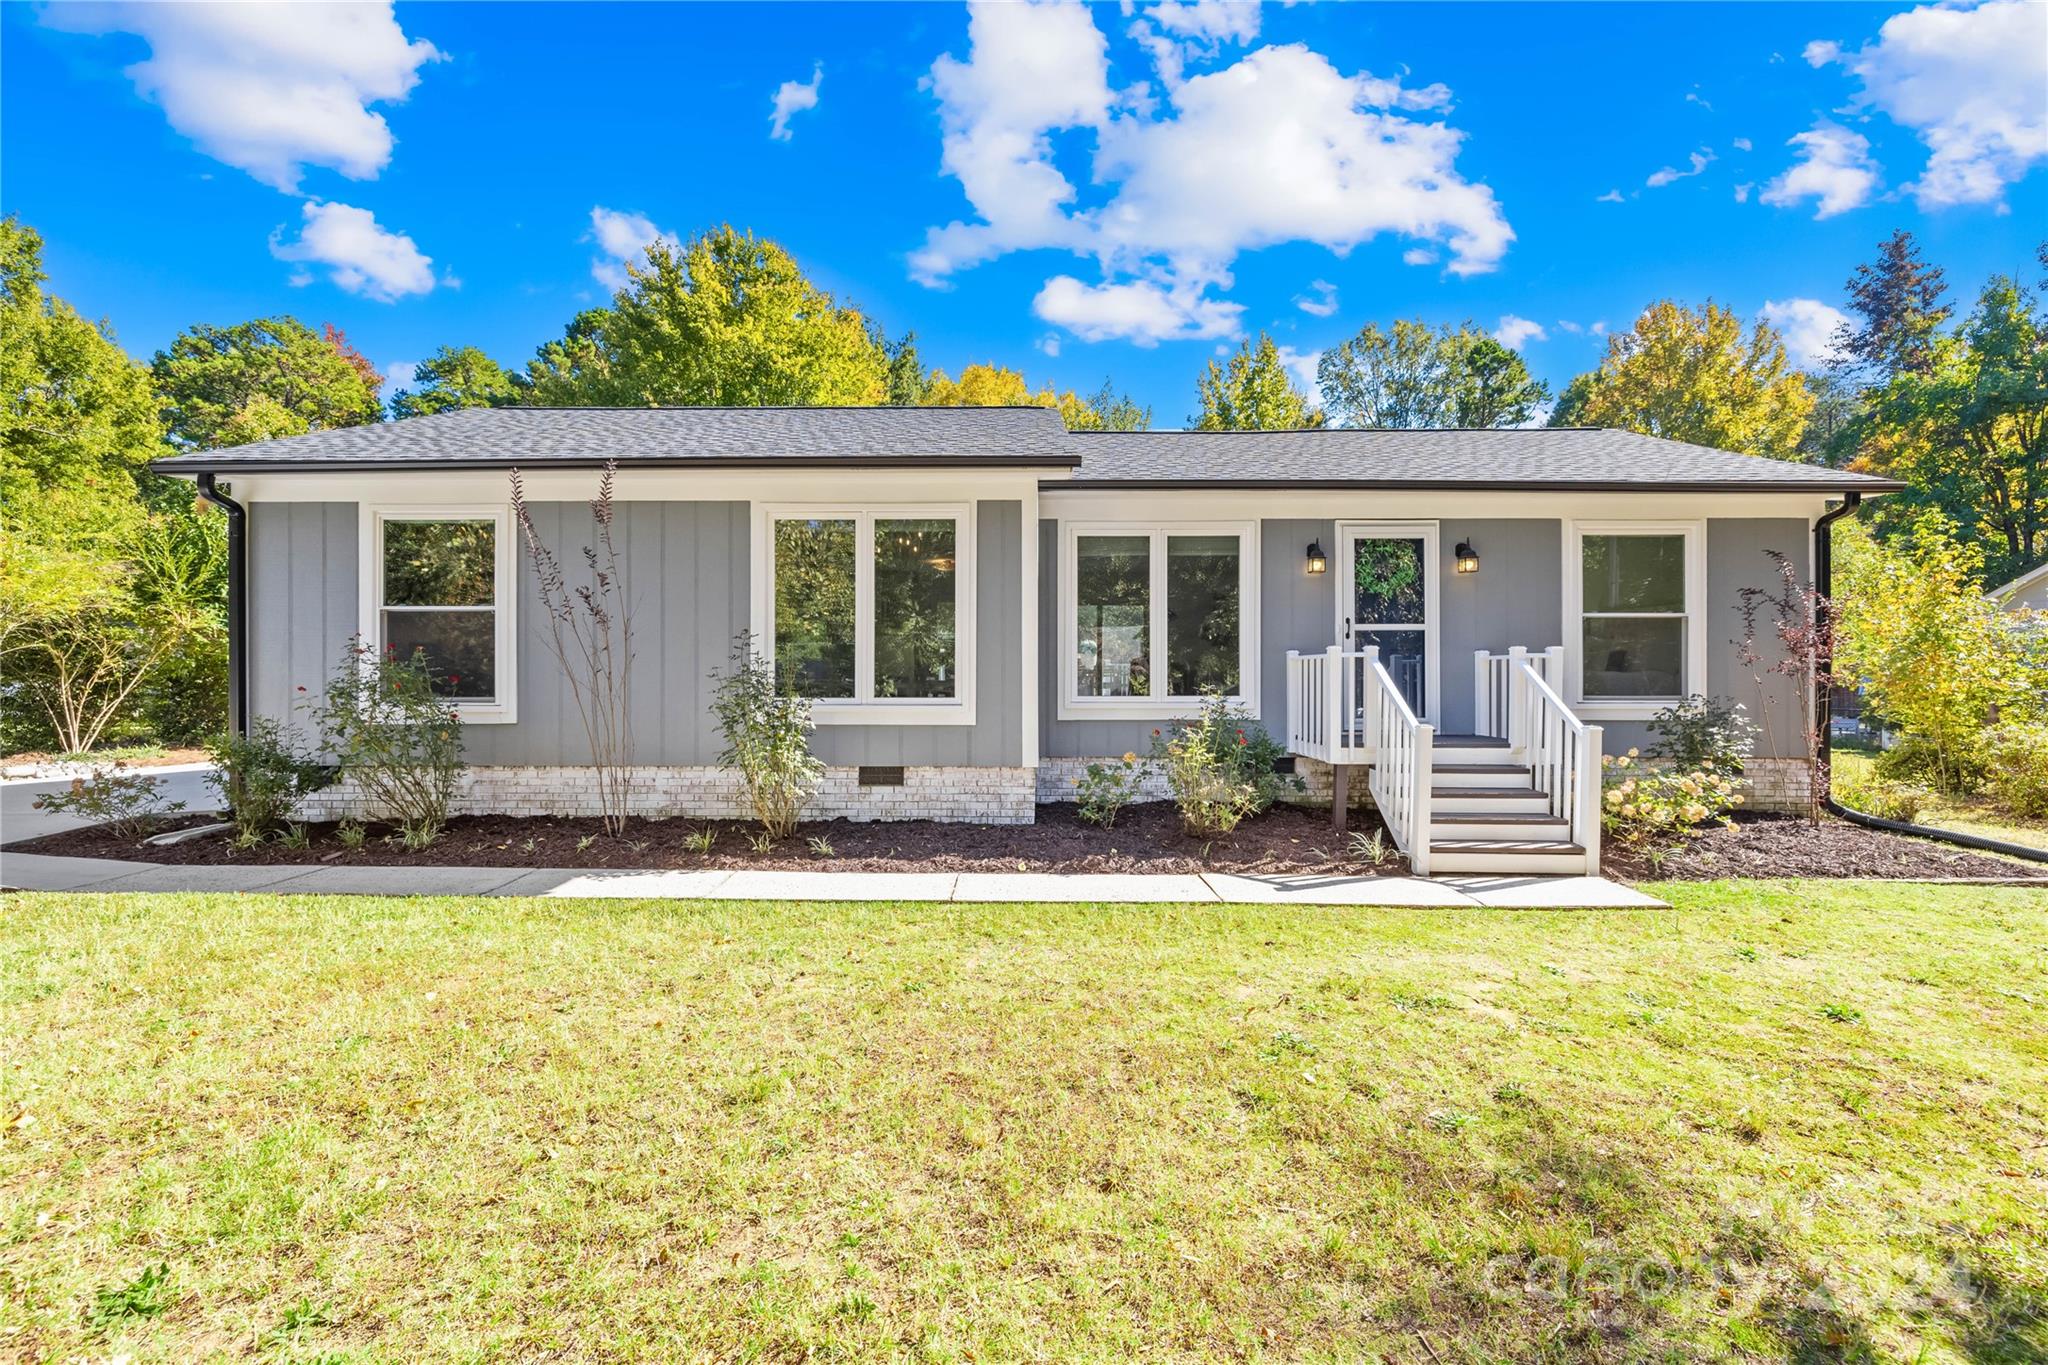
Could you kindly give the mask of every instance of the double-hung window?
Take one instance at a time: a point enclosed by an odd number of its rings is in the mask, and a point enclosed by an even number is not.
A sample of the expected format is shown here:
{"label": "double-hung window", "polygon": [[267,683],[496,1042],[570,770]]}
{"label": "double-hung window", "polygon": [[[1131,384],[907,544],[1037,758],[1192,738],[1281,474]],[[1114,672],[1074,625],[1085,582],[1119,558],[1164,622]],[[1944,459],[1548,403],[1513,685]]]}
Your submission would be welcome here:
{"label": "double-hung window", "polygon": [[969,508],[916,506],[897,509],[767,508],[763,516],[763,644],[783,688],[813,700],[813,715],[822,723],[973,723],[973,628],[972,519]]}
{"label": "double-hung window", "polygon": [[1063,527],[1061,713],[1064,718],[1164,717],[1188,713],[1201,695],[1215,693],[1256,706],[1255,536],[1247,523],[1205,523],[1148,525],[1068,523]]}
{"label": "double-hung window", "polygon": [[505,509],[375,508],[364,509],[364,600],[369,609],[361,632],[380,652],[403,659],[423,656],[434,691],[456,703],[465,722],[512,721],[516,667],[512,644],[512,599],[515,589],[509,517]]}
{"label": "double-hung window", "polygon": [[1700,523],[1636,523],[1578,522],[1567,537],[1565,576],[1567,633],[1575,633],[1575,647],[1569,650],[1572,695],[1585,714],[1621,718],[1648,716],[1664,706],[1704,690],[1704,533]]}

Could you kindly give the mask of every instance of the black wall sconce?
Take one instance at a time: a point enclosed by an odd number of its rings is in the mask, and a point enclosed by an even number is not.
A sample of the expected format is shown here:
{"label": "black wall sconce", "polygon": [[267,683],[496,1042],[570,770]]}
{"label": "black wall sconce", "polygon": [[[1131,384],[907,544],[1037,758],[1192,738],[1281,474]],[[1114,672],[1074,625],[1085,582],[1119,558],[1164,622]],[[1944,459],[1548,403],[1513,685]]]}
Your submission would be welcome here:
{"label": "black wall sconce", "polygon": [[1312,541],[1306,550],[1306,572],[1310,575],[1321,575],[1327,571],[1328,563],[1326,554],[1318,541]]}
{"label": "black wall sconce", "polygon": [[1461,541],[1455,548],[1455,556],[1456,572],[1460,574],[1472,574],[1478,571],[1480,563],[1478,554],[1469,541]]}

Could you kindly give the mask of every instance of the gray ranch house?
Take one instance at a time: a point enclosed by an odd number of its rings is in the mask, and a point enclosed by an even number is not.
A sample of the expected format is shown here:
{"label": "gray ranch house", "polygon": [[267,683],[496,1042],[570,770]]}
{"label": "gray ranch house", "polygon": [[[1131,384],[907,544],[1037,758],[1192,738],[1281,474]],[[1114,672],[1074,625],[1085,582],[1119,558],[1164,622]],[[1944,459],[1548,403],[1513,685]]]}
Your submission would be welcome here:
{"label": "gray ranch house", "polygon": [[[1803,768],[1794,683],[1741,663],[1741,590],[1778,585],[1773,551],[1825,579],[1825,517],[1896,483],[1606,429],[1075,433],[1042,408],[470,409],[173,457],[155,468],[193,479],[231,515],[234,715],[285,718],[326,679],[350,636],[428,654],[454,678],[470,768],[457,808],[465,813],[594,814],[598,805],[584,739],[544,630],[509,504],[509,471],[520,470],[540,535],[568,559],[587,541],[598,469],[617,460],[617,536],[634,605],[635,799],[648,815],[731,816],[746,813],[708,707],[717,671],[742,630],[815,705],[814,749],[828,770],[813,816],[1029,823],[1039,802],[1067,799],[1087,761],[1137,752],[1210,691],[1240,700],[1290,752],[1313,800],[1371,798],[1418,871],[1574,872],[1597,866],[1600,755],[1642,745],[1653,713],[1693,693],[1730,698],[1776,718],[1749,773],[1758,806],[1796,803]],[[335,788],[315,815],[340,813],[352,797]],[[450,573],[391,573],[443,559]],[[456,597],[416,586],[461,581]]]}

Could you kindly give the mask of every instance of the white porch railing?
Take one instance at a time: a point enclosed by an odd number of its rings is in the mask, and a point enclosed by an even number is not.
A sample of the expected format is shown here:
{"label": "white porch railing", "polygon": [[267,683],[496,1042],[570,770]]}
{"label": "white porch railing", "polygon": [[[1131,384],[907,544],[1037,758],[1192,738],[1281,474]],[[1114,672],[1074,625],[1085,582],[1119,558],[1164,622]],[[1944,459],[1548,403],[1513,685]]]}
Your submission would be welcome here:
{"label": "white porch railing", "polygon": [[1378,648],[1370,646],[1362,651],[1363,709],[1367,742],[1375,752],[1369,784],[1373,800],[1397,847],[1407,856],[1413,873],[1427,876],[1429,864],[1434,727],[1420,722],[1379,658]]}
{"label": "white porch railing", "polygon": [[1513,709],[1508,718],[1509,738],[1521,737],[1520,760],[1531,769],[1532,786],[1547,794],[1550,813],[1569,822],[1569,840],[1585,850],[1587,875],[1598,875],[1602,789],[1602,728],[1585,724],[1573,714],[1531,657],[1518,662],[1509,680]]}
{"label": "white porch railing", "polygon": [[1511,647],[1505,654],[1490,654],[1484,650],[1476,651],[1474,662],[1474,734],[1508,740],[1512,752],[1519,755],[1526,746],[1526,736],[1518,731],[1514,722],[1527,711],[1520,681],[1524,663],[1556,693],[1564,687],[1564,651],[1561,645],[1534,652],[1520,646]]}
{"label": "white porch railing", "polygon": [[1346,651],[1334,644],[1318,655],[1287,652],[1287,747],[1290,752],[1334,764],[1366,764],[1373,760],[1366,732],[1369,718],[1363,703],[1365,688],[1364,652]]}

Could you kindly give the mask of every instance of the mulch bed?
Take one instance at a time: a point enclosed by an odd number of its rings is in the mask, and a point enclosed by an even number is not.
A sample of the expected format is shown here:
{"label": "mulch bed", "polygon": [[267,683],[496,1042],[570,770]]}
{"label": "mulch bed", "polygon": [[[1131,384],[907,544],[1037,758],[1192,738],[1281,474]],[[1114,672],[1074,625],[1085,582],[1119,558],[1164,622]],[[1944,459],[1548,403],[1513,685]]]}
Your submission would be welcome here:
{"label": "mulch bed", "polygon": [[1603,872],[1623,880],[1715,880],[1727,878],[1847,878],[1905,880],[1990,879],[2048,879],[2048,865],[1998,857],[1939,842],[1865,828],[1828,816],[1817,826],[1796,815],[1742,815],[1730,828],[1712,827],[1654,861],[1645,850],[1608,844],[1603,850]]}
{"label": "mulch bed", "polygon": [[[1375,870],[1344,859],[1345,837],[1333,831],[1327,812],[1280,806],[1246,821],[1229,836],[1206,842],[1183,834],[1171,803],[1153,802],[1129,806],[1109,831],[1081,822],[1072,802],[1040,805],[1034,825],[986,826],[919,821],[882,823],[806,822],[793,837],[757,854],[749,843],[759,826],[738,821],[632,820],[622,838],[605,837],[595,819],[490,816],[455,818],[432,848],[412,854],[384,841],[378,825],[359,849],[343,849],[331,824],[309,825],[310,846],[297,850],[272,842],[252,850],[237,850],[224,834],[163,847],[145,847],[92,827],[8,845],[19,852],[206,865],[425,865],[722,870],[756,869],[902,872],[1239,873],[1326,872],[1404,874],[1407,864],[1396,855]],[[708,855],[685,848],[685,837],[708,828],[717,836]],[[1379,825],[1370,813],[1354,812],[1349,829],[1370,831]],[[162,828],[208,822],[210,817],[181,817]],[[812,839],[824,840],[831,852],[812,847]]]}

